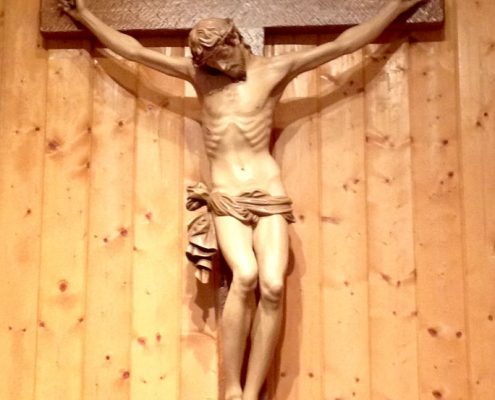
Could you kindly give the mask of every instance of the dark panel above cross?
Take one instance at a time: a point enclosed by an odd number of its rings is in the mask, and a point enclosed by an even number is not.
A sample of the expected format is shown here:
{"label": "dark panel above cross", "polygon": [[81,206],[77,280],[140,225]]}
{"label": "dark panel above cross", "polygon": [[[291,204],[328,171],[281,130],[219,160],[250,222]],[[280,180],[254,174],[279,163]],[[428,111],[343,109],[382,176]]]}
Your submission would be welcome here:
{"label": "dark panel above cross", "polygon": [[[257,32],[282,32],[299,33],[322,32],[337,32],[368,19],[378,11],[385,0],[220,0],[87,0],[87,6],[95,15],[114,28],[138,36],[153,36],[171,34],[184,34],[200,19],[211,17],[232,17],[238,27]],[[66,16],[57,9],[57,0],[42,0],[41,23],[41,30],[45,37],[54,38],[84,37],[87,32],[80,29]],[[444,22],[443,0],[432,0],[402,18],[399,25],[415,29],[429,27],[437,27]]]}

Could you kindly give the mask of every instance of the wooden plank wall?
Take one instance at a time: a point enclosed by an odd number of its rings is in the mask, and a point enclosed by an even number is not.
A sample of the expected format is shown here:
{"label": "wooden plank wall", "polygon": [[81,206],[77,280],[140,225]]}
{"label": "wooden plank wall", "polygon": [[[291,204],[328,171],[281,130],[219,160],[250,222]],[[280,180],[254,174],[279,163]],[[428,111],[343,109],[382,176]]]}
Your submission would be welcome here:
{"label": "wooden plank wall", "polygon": [[[266,390],[268,400],[380,400],[490,400],[495,398],[495,33],[495,3],[491,0],[465,1],[446,0],[447,22],[443,35],[414,33],[407,38],[398,36],[383,45],[373,45],[297,78],[287,90],[275,119],[277,141],[274,151],[293,201],[297,222],[291,229],[291,263],[286,302],[285,328]],[[198,109],[191,86],[133,64],[105,58],[88,42],[78,42],[70,49],[53,42],[44,47],[38,33],[39,0],[0,0],[0,372],[0,398],[7,400],[159,400],[220,400],[217,312],[217,276],[209,286],[198,285],[183,256],[185,226],[191,215],[184,211],[185,185],[208,177],[198,121]],[[269,37],[267,55],[309,47],[331,39],[327,36]],[[185,54],[183,42],[175,39],[159,51],[177,55]]]}

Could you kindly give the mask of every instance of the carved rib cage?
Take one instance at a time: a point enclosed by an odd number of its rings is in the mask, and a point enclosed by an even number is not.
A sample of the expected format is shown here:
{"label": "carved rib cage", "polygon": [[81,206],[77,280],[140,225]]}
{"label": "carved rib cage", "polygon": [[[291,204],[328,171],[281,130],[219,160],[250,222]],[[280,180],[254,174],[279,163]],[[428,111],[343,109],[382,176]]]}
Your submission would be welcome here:
{"label": "carved rib cage", "polygon": [[[291,263],[287,280],[285,329],[264,397],[275,400],[376,399],[425,400],[495,400],[495,189],[493,172],[495,168],[495,0],[447,0],[447,29],[440,36],[413,32],[409,42],[403,38],[361,50],[298,77],[286,90],[275,117],[274,150],[298,223],[291,225]],[[163,400],[192,400],[221,399],[218,311],[225,288],[216,289],[225,278],[216,276],[212,285],[199,286],[183,255],[186,227],[191,215],[184,207],[186,185],[201,180],[208,169],[198,116],[198,106],[192,86],[141,66],[120,68],[92,51],[95,40],[80,40],[67,50],[63,41],[45,49],[39,38],[39,0],[0,0],[0,346],[0,400]],[[267,56],[298,50],[328,41],[333,35],[269,35],[265,49]],[[172,57],[188,54],[182,37],[175,37],[159,50]],[[127,1],[107,0],[119,7]]]}

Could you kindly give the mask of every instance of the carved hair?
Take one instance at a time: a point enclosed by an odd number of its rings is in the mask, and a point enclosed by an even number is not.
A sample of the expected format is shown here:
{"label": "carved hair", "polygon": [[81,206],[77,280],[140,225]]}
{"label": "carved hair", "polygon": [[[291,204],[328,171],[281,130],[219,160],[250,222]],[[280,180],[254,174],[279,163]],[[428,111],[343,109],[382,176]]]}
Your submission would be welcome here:
{"label": "carved hair", "polygon": [[213,18],[200,20],[192,29],[189,34],[189,46],[191,49],[194,65],[198,67],[204,66],[208,57],[206,53],[211,54],[210,52],[216,48],[224,44],[235,44],[236,39],[247,49],[251,51],[250,46],[245,43],[242,36],[231,19]]}

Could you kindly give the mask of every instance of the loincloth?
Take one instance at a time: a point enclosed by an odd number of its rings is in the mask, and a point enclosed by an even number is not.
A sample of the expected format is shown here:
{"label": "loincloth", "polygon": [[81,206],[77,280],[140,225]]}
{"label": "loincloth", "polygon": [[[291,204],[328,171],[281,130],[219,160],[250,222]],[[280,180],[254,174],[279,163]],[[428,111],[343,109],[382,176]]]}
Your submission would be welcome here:
{"label": "loincloth", "polygon": [[288,196],[273,196],[264,191],[258,190],[243,193],[238,196],[231,196],[217,192],[209,192],[205,184],[200,183],[187,187],[187,202],[186,206],[189,211],[194,211],[206,205],[207,211],[194,218],[188,225],[188,243],[186,255],[198,270],[195,276],[199,279],[199,270],[204,269],[211,271],[212,267],[212,259],[219,249],[212,215],[234,217],[246,225],[255,226],[261,216],[281,215],[289,223],[294,223],[295,219],[292,210],[292,202]]}

